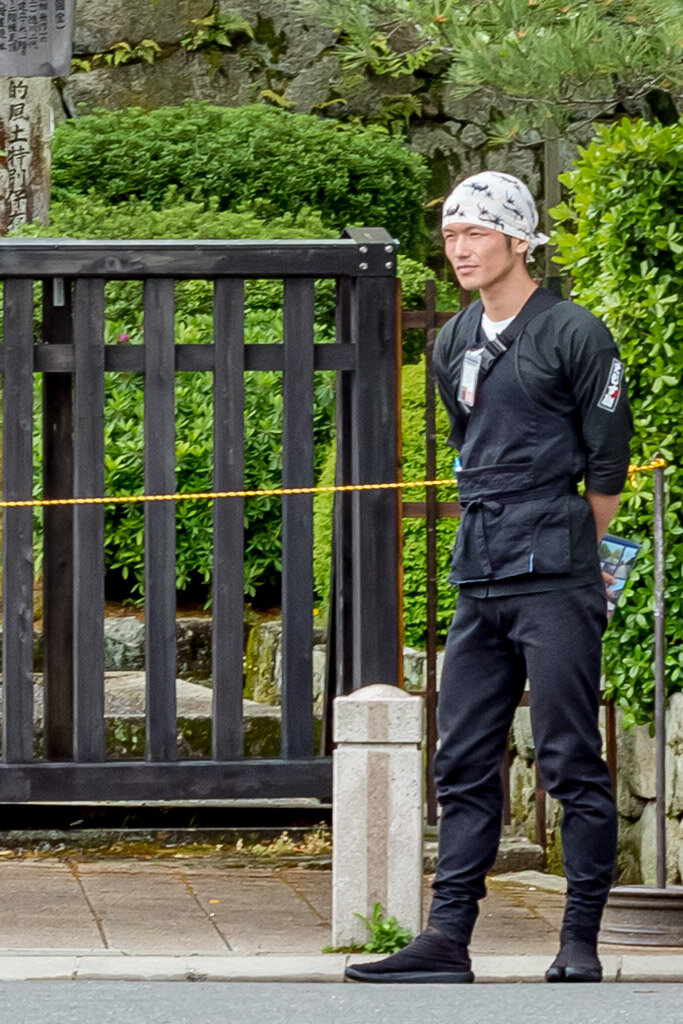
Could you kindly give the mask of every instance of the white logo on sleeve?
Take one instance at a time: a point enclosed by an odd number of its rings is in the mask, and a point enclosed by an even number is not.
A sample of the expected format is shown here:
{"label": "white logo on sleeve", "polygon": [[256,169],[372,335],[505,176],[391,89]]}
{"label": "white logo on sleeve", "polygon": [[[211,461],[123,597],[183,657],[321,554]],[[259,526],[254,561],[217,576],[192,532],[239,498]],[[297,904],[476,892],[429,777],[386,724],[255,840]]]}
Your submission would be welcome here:
{"label": "white logo on sleeve", "polygon": [[612,363],[607,385],[597,406],[610,412],[614,411],[617,405],[622,389],[623,368],[623,363],[619,360],[615,358]]}

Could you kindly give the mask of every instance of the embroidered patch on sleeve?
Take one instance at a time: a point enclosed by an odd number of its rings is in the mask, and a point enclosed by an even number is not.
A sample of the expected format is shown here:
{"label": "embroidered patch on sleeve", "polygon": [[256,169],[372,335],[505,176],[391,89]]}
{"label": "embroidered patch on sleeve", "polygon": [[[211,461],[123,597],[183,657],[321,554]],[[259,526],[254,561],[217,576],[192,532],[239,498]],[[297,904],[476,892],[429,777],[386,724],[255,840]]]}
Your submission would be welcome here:
{"label": "embroidered patch on sleeve", "polygon": [[617,405],[622,390],[623,364],[619,359],[613,359],[607,384],[600,400],[597,404],[599,408],[605,409],[606,411],[613,412]]}

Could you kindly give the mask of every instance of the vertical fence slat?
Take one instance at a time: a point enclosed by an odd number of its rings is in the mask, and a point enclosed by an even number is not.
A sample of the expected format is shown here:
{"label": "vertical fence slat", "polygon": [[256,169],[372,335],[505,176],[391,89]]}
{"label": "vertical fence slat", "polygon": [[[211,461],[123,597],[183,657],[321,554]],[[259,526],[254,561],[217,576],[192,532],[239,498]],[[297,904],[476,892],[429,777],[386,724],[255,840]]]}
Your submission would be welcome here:
{"label": "vertical fence slat", "polygon": [[[146,503],[145,508],[145,612],[146,634],[146,756],[150,761],[169,761],[177,758],[176,728],[176,686],[175,503],[171,501]],[[145,491],[149,494],[175,493],[175,422],[174,281],[167,279],[150,279],[145,282],[144,315],[145,369],[144,427]]]}
{"label": "vertical fence slat", "polygon": [[[43,676],[45,755],[50,760],[60,761],[71,760],[73,753],[73,509],[67,506],[44,508],[43,515]],[[46,498],[69,498],[73,492],[73,446],[72,373],[46,373],[43,377],[43,493]],[[43,281],[43,342],[48,345],[69,345],[72,341],[72,281],[56,278]]]}
{"label": "vertical fence slat", "polygon": [[[5,762],[22,763],[33,760],[33,571],[32,532],[33,512],[31,508],[5,509],[3,540],[3,758]],[[4,375],[3,492],[5,500],[26,500],[32,497],[33,351],[33,286],[31,281],[7,280],[4,287]]]}
{"label": "vertical fence slat", "polygon": [[[244,557],[244,500],[240,498],[215,500],[213,510],[213,556],[212,649],[213,669],[212,756],[216,760],[242,757],[243,752],[243,713]],[[244,321],[244,284],[242,280],[217,279],[214,290],[214,331],[215,353],[214,388],[214,487],[215,491],[238,490],[244,487],[244,390],[245,386]]]}
{"label": "vertical fence slat", "polygon": [[[399,635],[398,490],[353,492],[352,509],[353,557],[354,687],[379,683],[398,685],[401,659]],[[358,279],[354,291],[353,331],[357,348],[357,369],[353,376],[352,410],[353,443],[352,460],[353,483],[390,483],[398,479],[397,366],[395,307],[396,287],[394,278]]]}
{"label": "vertical fence slat", "polygon": [[[76,505],[74,512],[74,709],[75,756],[78,761],[96,762],[103,760],[105,755],[104,711],[104,509],[102,505]],[[81,279],[76,283],[74,295],[74,494],[79,497],[96,497],[104,492],[104,280]]]}
{"label": "vertical fence slat", "polygon": [[[351,493],[337,492],[333,498],[332,562],[328,624],[322,752],[328,756],[332,754],[333,716],[334,698],[350,691],[353,685],[352,608],[352,592]],[[351,372],[337,371],[335,383],[335,412],[336,452],[335,485],[349,484],[351,480]],[[351,313],[351,279],[343,278],[336,283],[336,343],[352,344]]]}
{"label": "vertical fence slat", "polygon": [[[313,705],[312,682],[313,609],[312,530],[313,498],[309,494],[282,497],[282,611],[283,629],[282,756],[291,758],[312,756],[313,751]],[[282,479],[284,488],[313,486],[314,477],[313,410],[314,388],[314,283],[311,279],[285,280],[284,295],[283,451]]]}

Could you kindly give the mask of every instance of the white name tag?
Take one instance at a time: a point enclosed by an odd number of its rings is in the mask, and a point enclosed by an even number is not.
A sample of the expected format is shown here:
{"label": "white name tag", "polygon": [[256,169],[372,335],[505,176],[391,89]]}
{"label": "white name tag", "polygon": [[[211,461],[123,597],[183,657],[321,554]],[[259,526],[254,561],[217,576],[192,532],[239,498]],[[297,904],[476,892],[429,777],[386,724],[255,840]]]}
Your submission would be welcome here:
{"label": "white name tag", "polygon": [[458,395],[459,402],[466,407],[473,408],[476,396],[478,378],[482,360],[483,348],[467,350],[464,356]]}

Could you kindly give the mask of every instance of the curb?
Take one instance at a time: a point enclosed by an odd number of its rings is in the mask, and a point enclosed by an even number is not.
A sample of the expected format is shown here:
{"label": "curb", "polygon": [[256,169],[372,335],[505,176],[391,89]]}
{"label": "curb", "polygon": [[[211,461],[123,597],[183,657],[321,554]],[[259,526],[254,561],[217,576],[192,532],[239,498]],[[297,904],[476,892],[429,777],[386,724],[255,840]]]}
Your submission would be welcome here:
{"label": "curb", "polygon": [[[237,955],[135,956],[109,951],[88,951],[70,952],[35,950],[35,951],[0,951],[0,981],[169,981],[342,983],[346,965],[376,959],[371,955]],[[683,982],[683,956],[677,954],[608,956],[602,958],[605,982]],[[474,956],[473,965],[477,982],[487,984],[510,983],[543,983],[548,956]]]}

